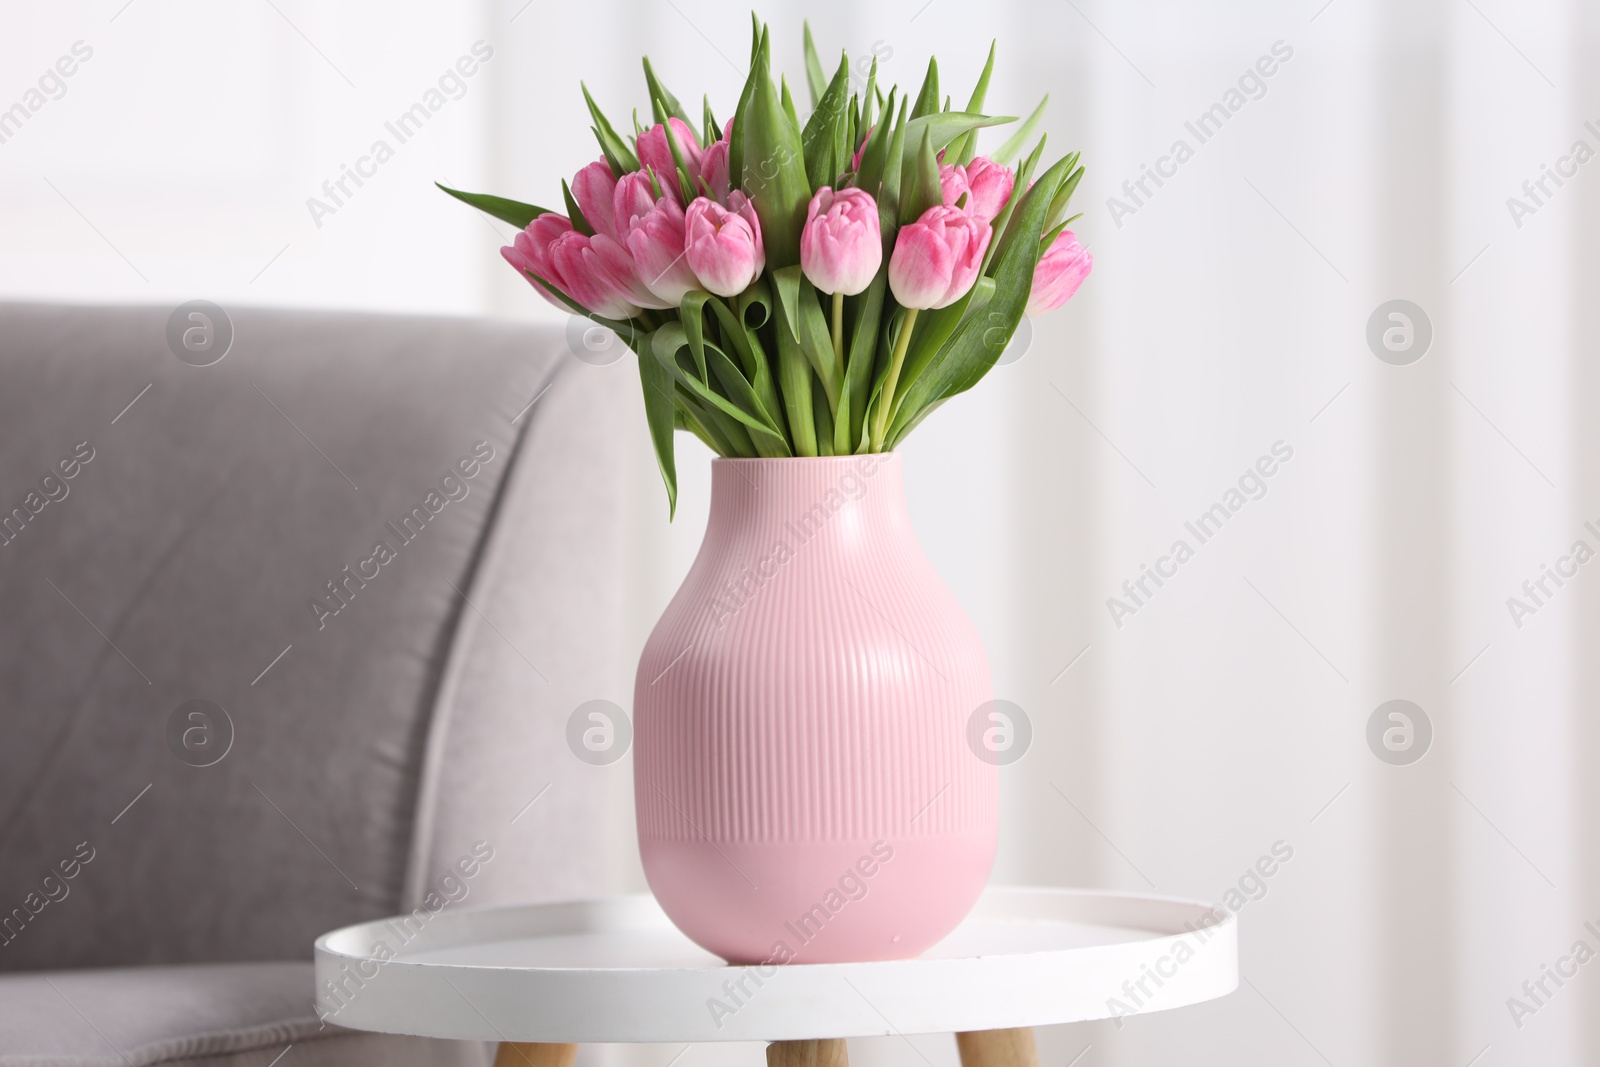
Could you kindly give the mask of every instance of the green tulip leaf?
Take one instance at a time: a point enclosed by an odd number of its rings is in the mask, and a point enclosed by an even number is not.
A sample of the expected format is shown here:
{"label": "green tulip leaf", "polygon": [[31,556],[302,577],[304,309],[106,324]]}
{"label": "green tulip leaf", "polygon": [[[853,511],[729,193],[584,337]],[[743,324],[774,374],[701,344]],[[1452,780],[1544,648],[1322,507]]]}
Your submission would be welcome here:
{"label": "green tulip leaf", "polygon": [[675,403],[674,414],[674,423],[677,430],[691,433],[703,442],[707,448],[720,455],[726,455],[721,450],[718,443],[700,421],[681,403]]}
{"label": "green tulip leaf", "polygon": [[866,132],[874,123],[873,108],[878,95],[876,87],[878,62],[875,56],[868,73],[865,89],[861,96],[861,110],[856,129],[856,139],[852,143],[852,153],[860,148],[861,140],[865,138]]}
{"label": "green tulip leaf", "polygon": [[703,124],[702,133],[703,147],[708,148],[722,137],[722,127],[717,120],[709,102],[709,96],[705,95],[703,99]]}
{"label": "green tulip leaf", "polygon": [[[965,109],[969,113],[981,113],[985,103],[996,59],[997,43],[992,41],[985,66]],[[976,156],[978,135],[977,130],[972,130],[958,138],[951,145],[947,157],[954,156],[957,163],[964,165],[971,163]]]}
{"label": "green tulip leaf", "polygon": [[912,120],[940,113],[940,97],[937,58],[930,58],[924,81],[911,111]]}
{"label": "green tulip leaf", "polygon": [[709,381],[705,348],[703,310],[708,300],[712,299],[711,294],[704,291],[696,290],[685,295],[680,303],[679,314],[679,323],[683,328],[694,359],[700,382]]}
{"label": "green tulip leaf", "polygon": [[649,433],[658,464],[669,498],[669,520],[675,516],[677,485],[675,465],[675,415],[673,379],[653,356],[653,338],[649,335],[636,335],[633,344],[637,357]]}
{"label": "green tulip leaf", "polygon": [[787,325],[787,332],[797,343],[800,335],[800,306],[799,291],[804,278],[800,265],[793,265],[770,272],[780,308],[783,313],[783,325]]}
{"label": "green tulip leaf", "polygon": [[799,321],[799,343],[822,386],[831,412],[837,409],[842,371],[837,365],[837,357],[833,347],[829,321],[820,304],[817,292],[810,282],[802,278],[798,285]]}
{"label": "green tulip leaf", "polygon": [[567,181],[563,179],[562,184],[563,195],[569,218],[575,231],[586,236],[593,236],[595,231],[581,211],[572,194]]}
{"label": "green tulip leaf", "polygon": [[453,197],[495,218],[524,230],[535,218],[545,214],[559,214],[541,207],[491,195],[465,192],[447,187],[435,181],[436,187]]}
{"label": "green tulip leaf", "polygon": [[903,366],[897,387],[895,405],[891,413],[891,420],[904,405],[904,399],[918,379],[960,326],[974,316],[982,314],[995,292],[996,284],[994,278],[980,277],[966,295],[947,307],[923,312],[919,317],[914,335]]}
{"label": "green tulip leaf", "polygon": [[842,57],[840,65],[831,82],[827,85],[802,134],[806,172],[813,188],[831,187],[839,174],[845,170],[850,160],[846,147],[848,140],[848,60]]}
{"label": "green tulip leaf", "polygon": [[639,161],[627,144],[616,131],[596,103],[584,84],[582,90],[593,121],[595,134],[604,154],[617,177],[640,169]]}
{"label": "green tulip leaf", "polygon": [[846,355],[847,360],[836,419],[836,452],[842,455],[851,453],[855,442],[862,438],[868,389],[873,377],[877,343],[887,281],[887,271],[881,269],[867,290],[856,299],[856,317]]}
{"label": "green tulip leaf", "polygon": [[[878,199],[881,209],[883,196],[881,188],[889,155],[889,143],[893,135],[893,111],[884,112],[884,117],[869,134],[865,144],[862,161],[856,177],[856,185]],[[892,107],[896,90],[891,88],[890,103]]]}
{"label": "green tulip leaf", "polygon": [[[1005,124],[1016,121],[1015,116],[993,116],[953,112],[936,112],[911,119],[907,144],[910,151],[916,151],[924,128],[928,131],[930,142],[935,153],[946,150],[957,138],[979,129]],[[905,163],[910,164],[913,160],[907,159]]]}
{"label": "green tulip leaf", "polygon": [[[1053,226],[1060,225],[1069,212],[1071,199],[1077,188],[1085,172],[1085,168],[1078,166],[1069,176],[1052,202],[1049,217],[1049,224]],[[1071,157],[1075,164],[1079,154],[1073,153]]]}
{"label": "green tulip leaf", "polygon": [[942,203],[942,187],[940,179],[940,166],[931,143],[931,133],[924,127],[921,136],[921,144],[912,157],[914,165],[905,179],[906,183],[899,211],[899,225],[904,226],[917,220],[927,209]]}
{"label": "green tulip leaf", "polygon": [[[725,388],[733,383],[738,395],[732,397],[724,396],[683,366],[680,358],[689,346],[687,334],[681,323],[671,322],[656,330],[652,339],[653,354],[677,384],[695,400],[712,411],[734,421],[741,429],[740,435],[729,434],[726,426],[721,428],[737,446],[749,445],[750,454],[756,454],[755,438],[759,435],[768,448],[787,450],[787,444],[765,414],[743,378],[721,350],[708,344],[704,348],[719,383]],[[723,376],[730,372],[727,382]],[[741,389],[735,383],[744,383]]]}
{"label": "green tulip leaf", "polygon": [[1019,156],[1041,122],[1049,102],[1049,96],[1047,93],[1041,102],[1020,127],[1002,146],[991,155],[992,160],[1002,165],[1011,166],[1011,161]]}
{"label": "green tulip leaf", "polygon": [[[727,458],[736,458],[753,454],[753,448],[747,451],[748,435],[742,435],[736,422],[695,399],[688,391],[675,385],[675,407],[695,429],[697,433],[718,455]],[[671,374],[663,367],[662,372],[671,381]]]}
{"label": "green tulip leaf", "polygon": [[713,375],[734,408],[749,414],[750,419],[740,418],[758,455],[767,458],[787,458],[792,456],[785,433],[749,382],[720,347],[707,343],[706,348]]}
{"label": "green tulip leaf", "polygon": [[827,81],[814,42],[809,22],[807,19],[803,23],[803,40],[804,60],[812,109],[817,108],[827,86]]}
{"label": "green tulip leaf", "polygon": [[760,331],[772,317],[772,299],[765,277],[761,277],[736,298],[738,313],[741,321],[749,331]]}
{"label": "green tulip leaf", "polygon": [[717,316],[723,340],[732,346],[742,365],[745,377],[751,383],[756,395],[771,421],[781,433],[785,432],[783,408],[759,334],[759,326],[751,329],[721,298],[711,298],[708,305]]}
{"label": "green tulip leaf", "polygon": [[692,122],[677,99],[658,79],[648,57],[643,57],[643,66],[648,91],[652,100],[661,102],[670,116],[676,117],[692,129]]}
{"label": "green tulip leaf", "polygon": [[883,259],[886,264],[890,259],[898,231],[899,215],[905,152],[904,147],[909,123],[907,119],[908,102],[903,97],[886,148],[878,199],[881,233],[883,241]]}
{"label": "green tulip leaf", "polygon": [[834,422],[827,405],[820,405],[815,408],[816,424],[815,430],[819,456],[832,456],[836,454],[834,445],[835,431]]}
{"label": "green tulip leaf", "polygon": [[690,172],[676,132],[669,123],[662,122],[665,127],[666,139],[673,159],[683,204],[691,204],[698,194],[695,178]]}
{"label": "green tulip leaf", "polygon": [[799,262],[799,244],[811,190],[806,174],[800,132],[777,96],[770,75],[770,43],[764,31],[747,87],[748,98],[741,106],[741,115],[735,119],[740,168],[736,172],[738,185],[750,197],[760,222],[768,267],[779,268]]}
{"label": "green tulip leaf", "polygon": [[813,371],[795,336],[780,323],[774,331],[778,348],[778,382],[790,431],[791,444],[795,455],[813,457],[819,455],[816,437],[812,398]]}
{"label": "green tulip leaf", "polygon": [[786,75],[780,75],[780,96],[782,107],[790,122],[797,129],[801,128],[796,107],[788,84]]}

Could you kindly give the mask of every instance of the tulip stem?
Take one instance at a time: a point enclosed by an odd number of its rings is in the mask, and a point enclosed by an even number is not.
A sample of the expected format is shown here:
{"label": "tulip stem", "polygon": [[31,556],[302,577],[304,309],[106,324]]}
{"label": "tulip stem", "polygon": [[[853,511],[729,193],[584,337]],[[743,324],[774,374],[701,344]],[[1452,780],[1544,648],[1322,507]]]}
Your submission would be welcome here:
{"label": "tulip stem", "polygon": [[832,310],[832,338],[836,361],[836,367],[842,374],[845,369],[844,354],[844,294],[836,291],[833,295]]}
{"label": "tulip stem", "polygon": [[871,445],[873,451],[882,451],[892,408],[895,390],[919,311],[917,308],[907,308],[892,355],[886,378],[878,399],[878,406],[874,423]]}

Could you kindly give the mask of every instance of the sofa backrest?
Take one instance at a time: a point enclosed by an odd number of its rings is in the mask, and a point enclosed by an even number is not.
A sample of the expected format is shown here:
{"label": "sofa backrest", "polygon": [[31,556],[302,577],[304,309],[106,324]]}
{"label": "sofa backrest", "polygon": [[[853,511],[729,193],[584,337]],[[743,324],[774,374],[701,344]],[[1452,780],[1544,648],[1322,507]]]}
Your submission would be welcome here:
{"label": "sofa backrest", "polygon": [[[172,309],[0,305],[0,897],[0,969],[306,957],[317,933],[431,900],[436,906],[579,895],[604,882],[605,784],[564,745],[567,714],[587,699],[611,696],[617,673],[619,480],[613,397],[621,381],[571,359],[558,331],[472,321],[253,310],[193,319]],[[552,795],[518,812],[548,782]]]}

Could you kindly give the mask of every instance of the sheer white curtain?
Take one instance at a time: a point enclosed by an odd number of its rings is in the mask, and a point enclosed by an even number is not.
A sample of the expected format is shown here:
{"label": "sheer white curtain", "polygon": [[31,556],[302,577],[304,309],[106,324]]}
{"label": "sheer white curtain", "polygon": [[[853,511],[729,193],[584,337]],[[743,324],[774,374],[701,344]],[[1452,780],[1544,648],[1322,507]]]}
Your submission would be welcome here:
{"label": "sheer white curtain", "polygon": [[[1594,641],[1600,629],[1595,577],[1573,550],[1600,551],[1594,344],[1600,153],[1600,11],[1575,0],[1183,4],[1176,2],[767,4],[790,75],[798,76],[798,20],[808,15],[824,50],[879,51],[887,78],[914,84],[930,51],[958,98],[975,78],[990,35],[1001,41],[991,105],[1021,114],[1049,91],[1051,146],[1085,151],[1079,232],[1096,256],[1096,273],[1067,309],[1037,323],[1032,349],[929,422],[906,448],[913,511],[924,545],[987,636],[999,692],[1031,716],[1033,748],[1005,773],[1005,833],[996,879],[1196,895],[1239,905],[1245,982],[1233,997],[1191,1010],[1042,1032],[1047,1064],[1581,1064],[1600,1052],[1600,969],[1575,963],[1576,942],[1600,952]],[[591,156],[577,79],[619,116],[643,101],[636,56],[645,50],[686,100],[705,90],[726,115],[743,78],[748,10],[707,0],[486,1],[454,6],[265,0],[237,5],[106,0],[81,6],[17,10],[0,45],[0,109],[24,104],[0,145],[0,293],[12,298],[312,304],[524,316],[550,315],[497,259],[504,232],[431,190],[433,179],[549,202],[562,178]],[[633,653],[695,552],[709,492],[706,464],[686,443],[681,516],[670,528],[639,417],[634,420]],[[1409,700],[1432,727],[1427,756],[1412,764],[1367,737],[1375,710]],[[859,1042],[857,1060],[892,1067],[954,1062],[947,1038]],[[616,888],[636,889],[626,762],[613,767]],[[437,88],[443,102],[404,142],[386,127]],[[1426,354],[1383,347],[1383,329],[1428,324]],[[27,94],[80,40],[93,51],[69,76]],[[693,1048],[684,1065],[747,1061],[755,1050]],[[621,402],[638,407],[627,362],[610,367]],[[629,1062],[661,1067],[678,1049],[641,1049]],[[493,55],[446,79],[481,40]]]}

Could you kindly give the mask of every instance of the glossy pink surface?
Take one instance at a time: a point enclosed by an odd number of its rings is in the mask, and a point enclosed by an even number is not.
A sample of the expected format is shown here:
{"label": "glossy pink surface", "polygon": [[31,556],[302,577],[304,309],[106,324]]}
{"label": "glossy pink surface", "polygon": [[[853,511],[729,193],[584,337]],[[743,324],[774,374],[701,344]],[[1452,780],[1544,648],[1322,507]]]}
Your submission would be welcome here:
{"label": "glossy pink surface", "polygon": [[919,548],[906,513],[899,455],[889,454],[838,458],[714,461],[711,517],[700,554],[648,641],[641,659],[635,690],[635,790],[642,861],[649,884],[667,914],[694,941],[732,962],[821,962],[906,958],[942,939],[966,915],[987,880],[997,838],[997,770],[967,746],[967,720],[993,693],[979,635]]}

